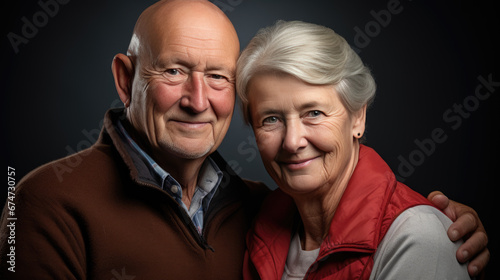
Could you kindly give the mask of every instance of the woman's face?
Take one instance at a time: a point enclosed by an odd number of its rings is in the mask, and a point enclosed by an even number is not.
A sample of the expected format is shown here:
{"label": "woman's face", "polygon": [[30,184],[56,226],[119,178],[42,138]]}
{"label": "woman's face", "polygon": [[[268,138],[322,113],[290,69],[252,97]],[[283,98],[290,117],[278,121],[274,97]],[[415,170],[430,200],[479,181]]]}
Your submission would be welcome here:
{"label": "woman's face", "polygon": [[363,134],[365,119],[365,107],[355,114],[350,114],[344,106],[332,85],[314,85],[308,84],[292,76],[284,74],[267,73],[257,75],[250,81],[248,89],[250,116],[257,143],[266,169],[282,190],[291,195],[328,191],[333,184],[347,182],[357,161],[357,141],[356,137],[359,133]]}

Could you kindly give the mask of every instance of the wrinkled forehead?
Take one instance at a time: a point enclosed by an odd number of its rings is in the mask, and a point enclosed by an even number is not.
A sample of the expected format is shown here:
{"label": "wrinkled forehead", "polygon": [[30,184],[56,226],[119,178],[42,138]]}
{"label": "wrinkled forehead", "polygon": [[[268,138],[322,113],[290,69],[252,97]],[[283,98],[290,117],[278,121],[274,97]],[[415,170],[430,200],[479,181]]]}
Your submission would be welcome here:
{"label": "wrinkled forehead", "polygon": [[162,32],[158,32],[156,37],[151,43],[160,47],[180,45],[197,48],[204,48],[208,49],[215,48],[220,48],[225,49],[229,52],[234,52],[236,49],[237,41],[227,32],[223,30],[204,26],[176,25],[177,26],[172,26]]}
{"label": "wrinkled forehead", "polygon": [[149,45],[147,53],[147,59],[151,62],[167,63],[171,62],[176,63],[180,63],[191,68],[197,65],[210,65],[210,68],[223,68],[234,72],[239,51],[229,40],[227,36],[216,30],[201,28],[176,28],[170,30],[167,35],[159,38],[153,43]]}
{"label": "wrinkled forehead", "polygon": [[[205,25],[199,25],[175,23],[171,25],[158,28],[153,28],[152,31],[142,38],[138,37],[136,40],[139,47],[141,56],[146,55],[140,59],[151,59],[153,60],[160,59],[174,55],[178,55],[198,60],[201,59],[216,59],[225,64],[231,64],[231,67],[235,67],[236,62],[239,52],[239,45],[236,37],[226,30]],[[197,58],[196,56],[202,56]]]}
{"label": "wrinkled forehead", "polygon": [[239,42],[236,33],[232,24],[222,11],[209,2],[201,1],[164,1],[163,4],[154,5],[141,14],[136,26],[129,50],[132,54],[143,55],[144,52],[150,56],[156,57],[166,51],[172,48],[187,48],[225,51],[227,56],[238,56],[239,52]]}

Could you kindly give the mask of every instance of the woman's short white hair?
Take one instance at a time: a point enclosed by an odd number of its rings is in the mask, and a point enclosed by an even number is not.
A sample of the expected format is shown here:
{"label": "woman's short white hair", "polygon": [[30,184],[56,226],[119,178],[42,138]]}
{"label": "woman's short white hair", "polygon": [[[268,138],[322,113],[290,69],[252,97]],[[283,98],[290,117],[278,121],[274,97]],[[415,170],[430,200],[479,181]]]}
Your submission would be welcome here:
{"label": "woman's short white hair", "polygon": [[347,109],[352,113],[357,111],[365,105],[370,105],[374,98],[376,89],[375,82],[369,70],[348,44],[345,39],[329,28],[314,24],[298,21],[279,21],[274,25],[259,30],[256,36],[252,39],[239,58],[237,65],[237,76],[236,89],[240,99],[244,118],[247,123],[252,122],[249,115],[247,86],[253,76],[260,73],[271,72],[277,72],[291,75],[307,83],[317,85],[333,85]]}

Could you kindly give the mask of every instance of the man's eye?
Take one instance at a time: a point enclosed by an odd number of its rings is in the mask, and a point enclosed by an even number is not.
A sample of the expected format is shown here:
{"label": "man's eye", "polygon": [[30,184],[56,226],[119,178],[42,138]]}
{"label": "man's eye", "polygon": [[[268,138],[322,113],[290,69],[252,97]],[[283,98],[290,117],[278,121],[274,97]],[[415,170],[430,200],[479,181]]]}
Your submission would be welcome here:
{"label": "man's eye", "polygon": [[172,75],[176,75],[179,74],[179,70],[177,69],[167,69],[165,72],[168,74]]}
{"label": "man's eye", "polygon": [[210,74],[211,78],[219,80],[220,79],[225,79],[225,77],[221,75],[215,74],[211,74],[211,76]]}

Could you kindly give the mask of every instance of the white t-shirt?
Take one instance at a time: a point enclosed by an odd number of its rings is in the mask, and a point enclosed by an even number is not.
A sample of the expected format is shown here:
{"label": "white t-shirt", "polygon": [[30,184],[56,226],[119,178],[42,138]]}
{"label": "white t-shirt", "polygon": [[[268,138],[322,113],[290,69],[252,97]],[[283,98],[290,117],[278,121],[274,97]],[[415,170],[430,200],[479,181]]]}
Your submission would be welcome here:
{"label": "white t-shirt", "polygon": [[[452,222],[441,212],[434,207],[422,205],[407,209],[395,219],[379,246],[374,257],[374,265],[369,280],[382,279],[386,280],[397,279],[414,280],[421,279],[447,279],[452,280],[470,279],[467,270],[467,264],[459,264],[456,258],[456,252],[462,242],[451,242],[447,235],[447,230]],[[319,249],[312,251],[306,251],[302,250],[299,237],[297,233],[292,239],[282,280],[295,279],[302,279],[319,254]]]}
{"label": "white t-shirt", "polygon": [[291,241],[284,272],[281,280],[299,280],[303,279],[309,268],[314,262],[317,258],[319,254],[320,248],[314,250],[308,251],[303,250],[301,246],[300,238],[298,232],[294,236]]}

